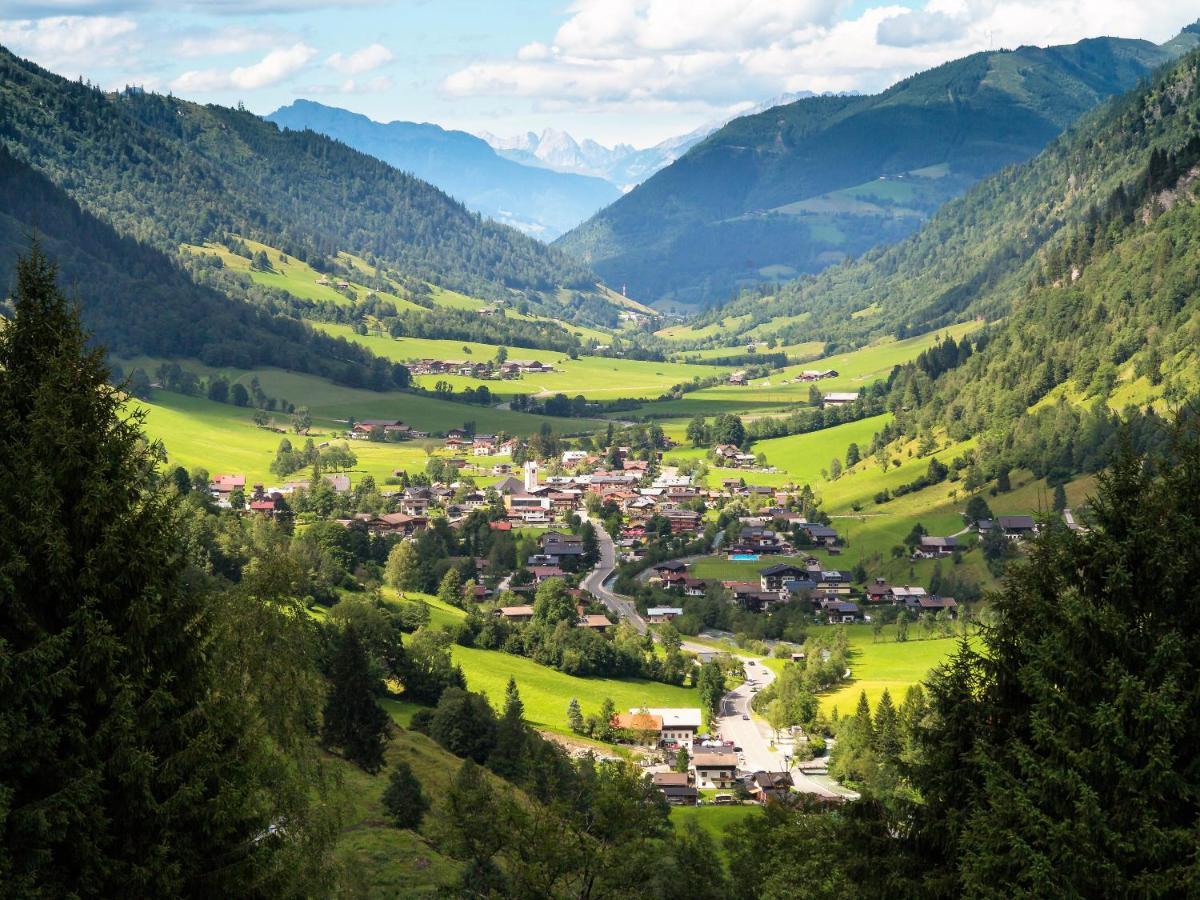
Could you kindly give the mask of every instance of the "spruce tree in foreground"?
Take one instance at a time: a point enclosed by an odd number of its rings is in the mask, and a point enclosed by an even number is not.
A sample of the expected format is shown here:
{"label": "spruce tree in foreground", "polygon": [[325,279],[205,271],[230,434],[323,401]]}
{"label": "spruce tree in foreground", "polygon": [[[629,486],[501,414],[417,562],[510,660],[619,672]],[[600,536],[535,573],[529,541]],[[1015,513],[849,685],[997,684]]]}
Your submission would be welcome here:
{"label": "spruce tree in foreground", "polygon": [[190,587],[185,577],[184,543],[170,505],[177,492],[156,477],[162,451],[143,439],[139,418],[123,416],[123,397],[110,386],[101,350],[89,348],[77,316],[57,287],[55,270],[37,247],[18,264],[14,317],[0,332],[0,889],[6,896],[178,896],[281,895],[301,891],[280,859],[305,838],[303,821],[289,818],[289,829],[272,829],[279,820],[280,770],[261,718],[237,686],[220,682],[232,668],[216,602]]}
{"label": "spruce tree in foreground", "polygon": [[430,806],[430,802],[424,793],[421,784],[407,762],[401,761],[396,764],[390,777],[389,784],[382,797],[383,805],[397,828],[415,830],[419,828],[424,817]]}
{"label": "spruce tree in foreground", "polygon": [[370,660],[354,626],[348,625],[342,635],[332,664],[330,692],[325,706],[322,740],[328,746],[341,748],[343,755],[373,775],[384,765],[384,746],[389,738],[389,718],[375,699],[375,680],[372,676]]}

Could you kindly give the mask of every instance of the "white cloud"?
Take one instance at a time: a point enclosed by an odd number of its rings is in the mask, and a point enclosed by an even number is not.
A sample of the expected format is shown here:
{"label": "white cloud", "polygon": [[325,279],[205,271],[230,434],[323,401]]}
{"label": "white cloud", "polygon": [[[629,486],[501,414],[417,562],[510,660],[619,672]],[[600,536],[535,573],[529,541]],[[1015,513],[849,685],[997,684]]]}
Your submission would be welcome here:
{"label": "white cloud", "polygon": [[442,81],[442,92],[455,97],[502,96],[529,98],[542,110],[573,104],[583,108],[725,106],[786,91],[879,90],[907,75],[978,50],[1032,44],[1070,43],[1089,36],[1114,35],[1166,40],[1191,17],[1175,0],[929,0],[919,8],[881,4],[864,9],[853,18],[838,19],[844,3],[832,0],[576,0],[550,44],[528,43],[513,58],[479,61],[456,71]]}
{"label": "white cloud", "polygon": [[394,59],[394,55],[391,50],[379,43],[373,43],[348,55],[338,52],[329,56],[326,61],[326,65],[336,71],[346,75],[359,75],[376,69]]}
{"label": "white cloud", "polygon": [[273,85],[300,71],[319,54],[317,50],[301,42],[297,42],[290,47],[271,51],[257,63],[227,71],[216,69],[186,71],[171,83],[172,89],[179,91],[196,91],[203,92],[235,89],[253,90]]}
{"label": "white cloud", "polygon": [[94,65],[111,61],[119,51],[128,52],[136,42],[133,37],[138,24],[130,18],[103,16],[53,16],[34,20],[0,20],[0,42],[18,54],[32,59],[42,65],[56,70],[69,68],[74,75],[82,65]]}
{"label": "white cloud", "polygon": [[278,41],[278,33],[269,35],[258,29],[231,27],[200,34],[190,34],[177,42],[174,53],[180,58],[192,58],[244,53],[255,51]]}

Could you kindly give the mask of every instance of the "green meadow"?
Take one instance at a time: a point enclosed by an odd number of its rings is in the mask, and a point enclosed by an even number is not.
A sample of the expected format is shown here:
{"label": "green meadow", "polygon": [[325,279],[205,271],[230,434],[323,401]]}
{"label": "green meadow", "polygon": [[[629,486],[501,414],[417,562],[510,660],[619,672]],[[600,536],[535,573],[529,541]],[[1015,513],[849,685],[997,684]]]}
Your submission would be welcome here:
{"label": "green meadow", "polygon": [[[364,881],[360,890],[365,897],[443,897],[447,886],[457,880],[463,864],[442,855],[437,848],[435,814],[428,815],[419,831],[401,830],[393,826],[384,809],[382,796],[389,783],[389,775],[399,761],[408,762],[427,795],[436,804],[449,787],[461,764],[460,760],[423,735],[407,730],[398,730],[385,749],[386,766],[378,775],[371,775],[336,756],[326,758],[336,782],[335,790],[341,821],[337,853],[354,877],[360,873]],[[506,783],[487,772],[486,776],[499,789],[505,789]]]}
{"label": "green meadow", "polygon": [[[400,392],[380,393],[336,386],[317,377],[266,369],[239,375],[235,379],[246,384],[255,373],[268,395],[285,398],[298,405],[309,405],[315,421],[309,435],[299,436],[290,430],[290,415],[274,413],[274,423],[289,433],[281,434],[254,425],[253,410],[161,390],[154,391],[150,402],[131,401],[130,408],[143,411],[147,436],[163,441],[170,464],[243,474],[251,481],[271,483],[279,481],[268,470],[280,442],[285,436],[295,444],[311,437],[318,443],[344,433],[347,418],[397,418],[419,429],[438,433],[473,420],[480,431],[501,431],[517,434],[533,433],[546,421],[556,430],[585,428],[581,420],[551,418],[451,402]],[[350,442],[359,462],[351,475],[371,474],[379,484],[396,469],[423,470],[427,460],[426,448],[440,447],[440,440],[393,443]],[[495,480],[486,474],[501,457],[470,457],[468,471],[481,485]],[[302,480],[307,474],[304,470],[289,476],[289,480]]]}
{"label": "green meadow", "polygon": [[[402,297],[399,292],[375,291],[350,279],[333,276],[326,277],[330,284],[321,284],[322,274],[307,264],[272,247],[250,239],[241,239],[252,253],[264,252],[272,266],[270,270],[252,269],[251,260],[230,251],[224,245],[212,242],[201,245],[181,244],[181,250],[187,254],[217,256],[226,269],[246,275],[256,284],[284,291],[302,300],[325,301],[347,306],[351,302],[344,293],[335,288],[338,281],[345,280],[356,299],[361,300],[372,293],[395,304],[398,309],[421,310],[420,306]],[[366,273],[365,262],[343,253],[344,261],[356,260],[355,268],[361,268]]]}
{"label": "green meadow", "polygon": [[[462,667],[469,689],[486,694],[496,708],[502,707],[507,683],[510,676],[516,679],[528,721],[537,727],[570,735],[566,715],[571,698],[577,698],[585,715],[597,712],[605,698],[611,698],[619,710],[647,707],[696,707],[699,703],[696,689],[636,679],[584,678],[568,675],[525,658],[497,651],[456,646],[452,648],[453,660]],[[437,626],[458,621],[465,617],[465,612],[426,595],[406,594],[409,599],[421,599],[431,607],[431,625]]]}
{"label": "green meadow", "polygon": [[[458,392],[468,387],[486,386],[497,395],[564,393],[570,396],[582,395],[590,399],[615,399],[620,397],[646,399],[660,396],[676,384],[698,378],[709,378],[731,370],[727,368],[667,362],[653,362],[586,356],[573,359],[560,352],[513,347],[507,347],[509,359],[529,359],[555,366],[555,372],[525,376],[516,380],[485,380],[454,375],[429,375],[416,378],[416,383],[430,390],[439,382],[447,382]],[[358,335],[348,326],[321,323],[313,325],[332,335],[358,342],[380,356],[399,362],[428,358],[482,362],[495,358],[497,346],[469,342],[390,337],[378,334]]]}
{"label": "green meadow", "polygon": [[814,383],[820,392],[857,391],[887,376],[894,366],[910,361],[943,338],[953,336],[956,340],[980,327],[982,323],[970,322],[899,341],[889,338],[851,352],[824,357],[793,365],[743,386],[721,384],[690,393],[679,399],[649,405],[641,412],[661,416],[711,415],[724,412],[759,414],[807,404],[812,383],[797,383],[790,381],[806,369],[832,369],[838,371],[838,377]]}
{"label": "green meadow", "polygon": [[719,853],[725,854],[721,841],[725,832],[729,827],[755,815],[762,815],[762,809],[759,805],[730,805],[718,806],[672,807],[670,814],[671,821],[676,830],[682,830],[690,823],[694,823],[709,834],[715,841]]}

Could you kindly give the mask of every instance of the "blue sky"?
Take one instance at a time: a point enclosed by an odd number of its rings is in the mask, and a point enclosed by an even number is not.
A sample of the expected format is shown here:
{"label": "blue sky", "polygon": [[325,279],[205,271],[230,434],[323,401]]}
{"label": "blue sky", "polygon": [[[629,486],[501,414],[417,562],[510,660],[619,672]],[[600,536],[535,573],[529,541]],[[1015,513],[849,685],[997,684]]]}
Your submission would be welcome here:
{"label": "blue sky", "polygon": [[131,83],[205,102],[237,103],[262,114],[301,96],[356,110],[379,120],[407,119],[505,135],[554,126],[608,144],[624,142],[644,147],[783,92],[880,89],[909,74],[984,48],[1068,42],[1104,34],[1164,41],[1200,14],[1193,3],[1176,0],[792,0],[214,0],[0,0],[0,44],[70,77],[81,75],[109,89]]}

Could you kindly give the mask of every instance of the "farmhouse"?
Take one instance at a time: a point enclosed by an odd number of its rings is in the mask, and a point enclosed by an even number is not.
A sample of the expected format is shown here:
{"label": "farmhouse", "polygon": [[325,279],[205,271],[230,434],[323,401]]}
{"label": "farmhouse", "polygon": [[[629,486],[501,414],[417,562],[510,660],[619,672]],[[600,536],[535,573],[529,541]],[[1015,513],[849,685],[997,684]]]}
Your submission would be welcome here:
{"label": "farmhouse", "polygon": [[800,373],[796,380],[800,382],[812,382],[824,379],[838,377],[838,370],[826,369],[828,370],[805,370]]}
{"label": "farmhouse", "polygon": [[747,372],[740,370],[729,374],[728,383],[732,385],[736,385],[745,386],[748,382],[748,377]]}
{"label": "farmhouse", "polygon": [[411,428],[401,421],[394,420],[364,419],[357,422],[353,427],[350,433],[351,439],[368,439],[373,433],[382,434],[386,437],[406,437],[411,436]]}
{"label": "farmhouse", "polygon": [[693,756],[693,766],[696,776],[697,786],[704,788],[730,788],[735,784],[737,772],[737,753],[732,750],[719,750],[715,751],[700,751]]}
{"label": "farmhouse", "polygon": [[809,538],[815,544],[827,546],[832,546],[838,543],[838,535],[836,530],[827,526],[815,524],[804,525],[802,530]]}
{"label": "farmhouse", "polygon": [[958,549],[958,539],[952,536],[948,537],[922,536],[919,544],[915,549],[913,554],[914,558],[927,559],[951,555]]}

